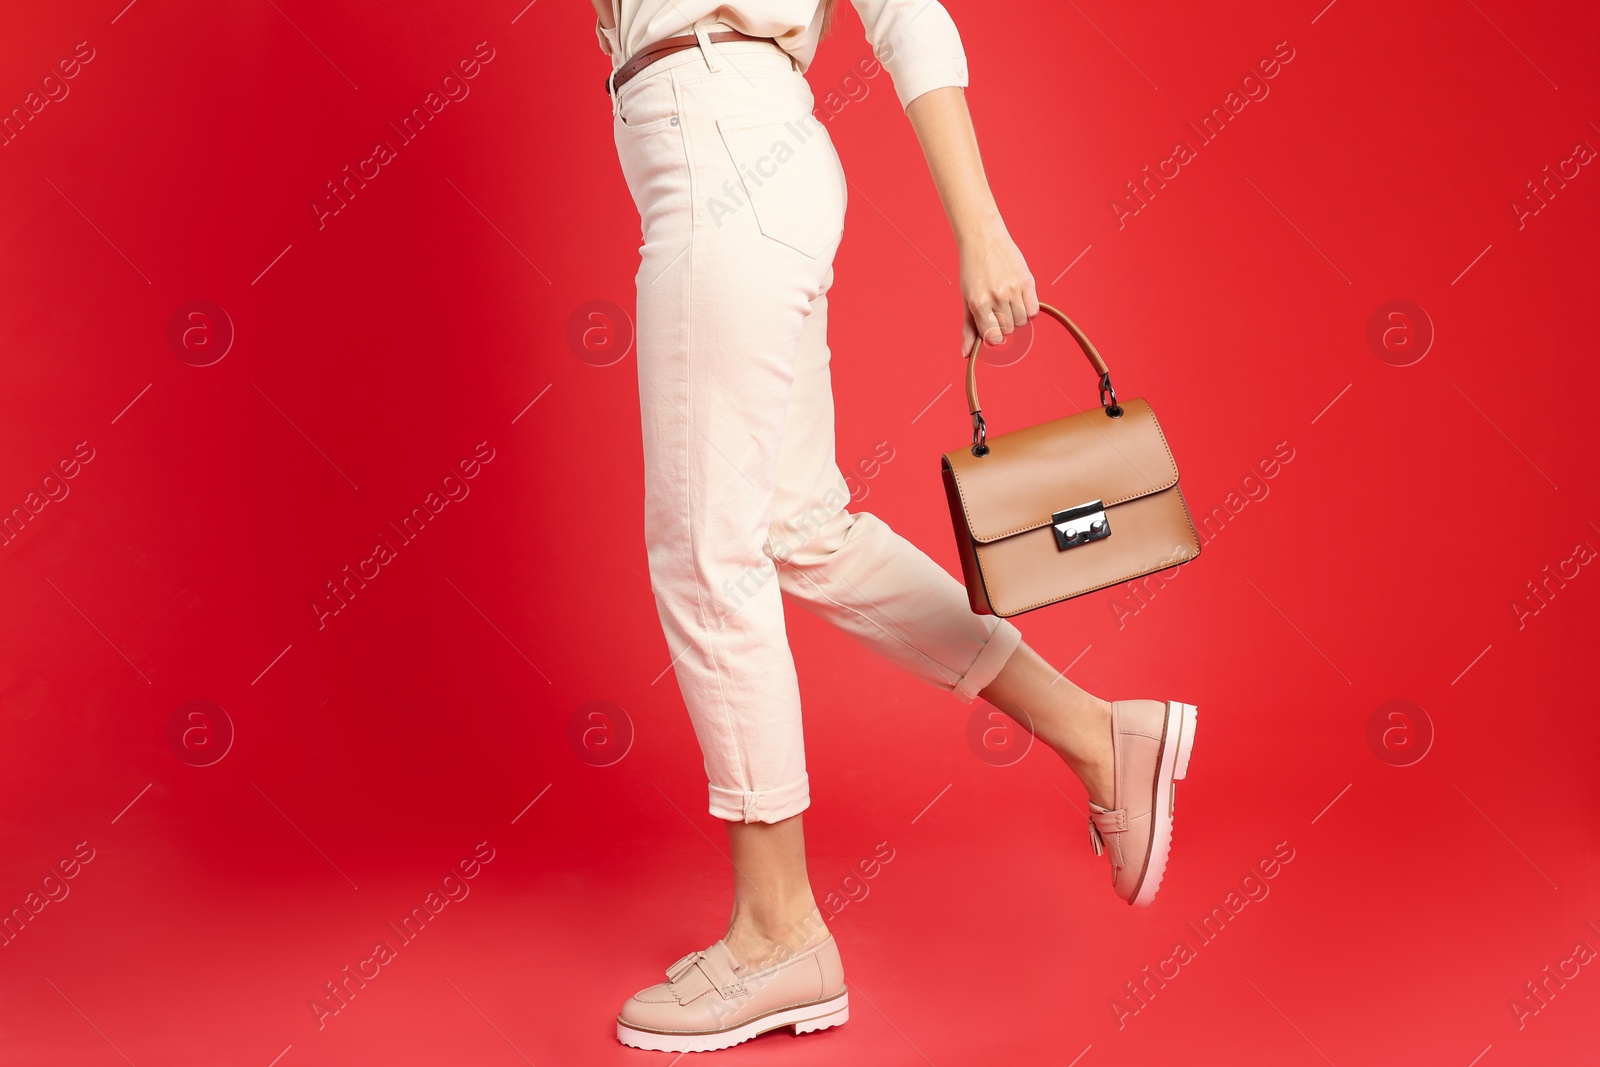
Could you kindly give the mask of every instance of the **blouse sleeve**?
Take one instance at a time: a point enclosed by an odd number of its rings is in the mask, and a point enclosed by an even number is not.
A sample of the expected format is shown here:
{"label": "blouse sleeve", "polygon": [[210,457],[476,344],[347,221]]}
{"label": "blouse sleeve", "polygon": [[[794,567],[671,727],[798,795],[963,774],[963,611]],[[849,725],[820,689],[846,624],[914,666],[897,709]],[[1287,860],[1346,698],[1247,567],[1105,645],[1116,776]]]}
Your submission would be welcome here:
{"label": "blouse sleeve", "polygon": [[967,60],[957,26],[939,0],[852,0],[863,22],[867,39],[875,54],[889,72],[902,108],[917,96],[932,89],[950,85],[966,86],[968,82]]}
{"label": "blouse sleeve", "polygon": [[602,26],[597,15],[595,27],[598,43],[600,50],[609,57],[613,57],[613,65],[616,65],[615,57],[620,50],[618,39],[618,28],[614,27],[609,29]]}

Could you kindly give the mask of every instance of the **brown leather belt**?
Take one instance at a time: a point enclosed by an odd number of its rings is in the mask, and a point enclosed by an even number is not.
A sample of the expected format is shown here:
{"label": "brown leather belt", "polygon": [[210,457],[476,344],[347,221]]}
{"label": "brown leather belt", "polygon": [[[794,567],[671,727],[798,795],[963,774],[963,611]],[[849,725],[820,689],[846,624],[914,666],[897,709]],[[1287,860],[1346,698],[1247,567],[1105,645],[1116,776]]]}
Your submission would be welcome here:
{"label": "brown leather belt", "polygon": [[[644,47],[615,71],[614,79],[607,77],[607,94],[620,89],[625,83],[645,67],[668,54],[698,45],[698,39],[693,33],[661,39]],[[736,30],[721,30],[708,33],[707,37],[713,43],[739,40],[770,41],[779,48],[774,38],[749,35]]]}

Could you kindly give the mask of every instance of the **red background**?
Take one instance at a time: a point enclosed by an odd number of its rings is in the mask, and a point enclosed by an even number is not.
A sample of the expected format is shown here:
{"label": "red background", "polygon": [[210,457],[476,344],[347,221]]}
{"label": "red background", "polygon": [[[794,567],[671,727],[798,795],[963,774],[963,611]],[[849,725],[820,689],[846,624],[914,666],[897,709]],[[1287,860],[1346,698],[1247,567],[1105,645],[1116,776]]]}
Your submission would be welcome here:
{"label": "red background", "polygon": [[[635,365],[570,343],[573,317],[592,300],[630,307],[639,224],[616,164],[592,11],[580,3],[72,2],[7,11],[0,37],[0,107],[19,107],[81,40],[94,56],[0,151],[0,508],[24,510],[0,551],[4,910],[61,890],[0,947],[0,1057],[8,1064],[667,1063],[614,1042],[619,1002],[724,929],[732,880],[645,576]],[[1191,508],[1237,507],[1198,558],[1120,627],[1110,591],[1020,617],[1028,641],[1093,692],[1195,702],[1201,727],[1163,891],[1150,911],[1123,905],[1085,839],[1083,787],[1052,755],[995,767],[967,745],[970,708],[913,681],[800,610],[789,619],[807,710],[811,870],[856,993],[849,1025],[802,1039],[776,1032],[720,1056],[729,1063],[1594,1064],[1600,968],[1588,964],[1538,1003],[1523,986],[1599,939],[1593,659],[1600,592],[1591,564],[1533,601],[1525,584],[1599,546],[1593,315],[1600,178],[1588,164],[1518,225],[1527,183],[1599,140],[1593,5],[1313,3],[994,5],[948,0],[971,61],[969,100],[996,198],[1046,300],[1073,315],[1111,362],[1121,394],[1149,398],[1174,444]],[[857,499],[958,574],[936,457],[964,442],[957,263],[947,224],[887,75],[845,83],[869,47],[847,3],[808,74],[852,184],[830,311],[841,464],[893,448]],[[1025,359],[981,369],[992,430],[1002,432],[1092,404],[1093,376],[1048,322]],[[483,41],[494,56],[426,130],[320,229],[313,201]],[[483,841],[493,853],[457,900],[320,1027],[311,1003]],[[483,441],[494,454],[426,529],[320,629],[311,603]],[[1188,131],[1282,41],[1295,55],[1210,145]],[[1209,944],[1189,929],[1283,841],[1294,856]],[[1120,227],[1109,202],[1183,137],[1198,155]],[[193,299],[223,308],[236,336],[221,361],[191,365],[221,335],[216,320],[174,348],[168,322]],[[1403,367],[1419,316],[1374,348],[1367,322],[1389,300],[1412,301],[1436,335],[1422,360]],[[1182,939],[1197,953],[1141,1007],[1123,988]],[[1391,699],[1420,706],[1387,747],[1368,743],[1368,720]],[[575,710],[609,700],[612,735],[568,743]],[[176,747],[168,724],[193,699],[222,708]],[[1295,456],[1268,482],[1241,483],[1282,441]],[[1393,765],[1427,720],[1435,736],[1419,763]],[[236,735],[221,761],[186,763],[222,738],[224,716]],[[627,723],[634,738],[621,761],[593,765]],[[93,458],[47,482],[83,441]],[[882,841],[894,859],[860,873]]]}

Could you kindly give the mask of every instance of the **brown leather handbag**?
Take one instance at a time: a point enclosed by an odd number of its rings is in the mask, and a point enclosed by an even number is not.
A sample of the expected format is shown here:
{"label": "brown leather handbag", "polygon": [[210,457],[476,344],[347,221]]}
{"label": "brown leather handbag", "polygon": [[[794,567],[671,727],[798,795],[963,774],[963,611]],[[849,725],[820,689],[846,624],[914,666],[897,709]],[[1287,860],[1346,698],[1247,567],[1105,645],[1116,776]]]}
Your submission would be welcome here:
{"label": "brown leather handbag", "polygon": [[966,387],[973,423],[972,445],[942,455],[942,472],[971,608],[975,613],[1012,616],[1188,562],[1200,553],[1200,542],[1178,483],[1179,473],[1169,445],[1148,403],[1141,398],[1118,403],[1106,363],[1082,331],[1059,310],[1041,302],[1039,309],[1066,326],[1099,375],[1100,407],[989,438],[977,396],[976,375],[981,336],[969,354]]}

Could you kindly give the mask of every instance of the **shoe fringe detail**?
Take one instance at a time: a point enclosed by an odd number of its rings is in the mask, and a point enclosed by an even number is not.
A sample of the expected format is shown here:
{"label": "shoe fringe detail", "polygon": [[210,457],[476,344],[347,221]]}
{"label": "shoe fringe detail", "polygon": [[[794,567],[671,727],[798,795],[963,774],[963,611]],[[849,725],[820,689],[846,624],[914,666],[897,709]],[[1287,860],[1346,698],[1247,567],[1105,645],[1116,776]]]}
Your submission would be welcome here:
{"label": "shoe fringe detail", "polygon": [[[1091,846],[1096,856],[1103,854],[1106,844],[1105,833],[1117,834],[1128,830],[1128,813],[1126,808],[1108,809],[1103,808],[1091,802],[1088,828]],[[1111,862],[1114,867],[1126,866],[1125,856],[1121,847],[1121,838],[1112,838],[1113,852]]]}

